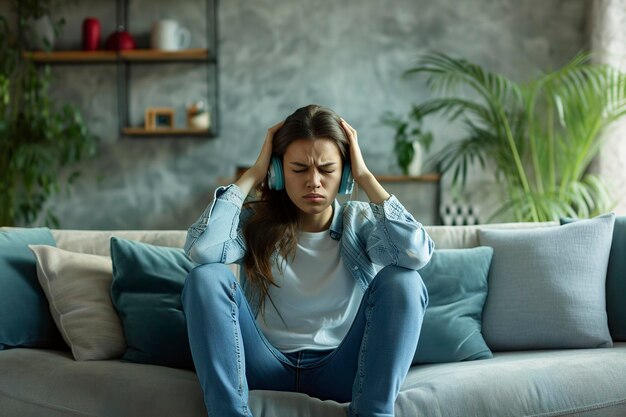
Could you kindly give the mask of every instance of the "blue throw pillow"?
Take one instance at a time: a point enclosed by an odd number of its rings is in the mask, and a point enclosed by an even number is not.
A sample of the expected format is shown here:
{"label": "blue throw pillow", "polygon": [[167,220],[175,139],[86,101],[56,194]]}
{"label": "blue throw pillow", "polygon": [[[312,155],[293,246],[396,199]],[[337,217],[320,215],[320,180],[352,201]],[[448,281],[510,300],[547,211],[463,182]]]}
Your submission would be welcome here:
{"label": "blue throw pillow", "polygon": [[[606,306],[609,330],[614,341],[626,341],[626,305],[624,302],[624,295],[626,295],[626,216],[621,216],[615,218],[612,240],[608,263],[606,278]],[[576,220],[569,218],[561,218],[561,225],[570,223]]]}
{"label": "blue throw pillow", "polygon": [[494,250],[488,246],[467,249],[436,249],[429,263],[419,271],[429,292],[429,303],[426,310],[421,333],[413,363],[430,363],[451,362],[492,358],[493,356],[481,333],[482,312],[487,297],[488,287],[488,275]]}
{"label": "blue throw pillow", "polygon": [[49,347],[58,348],[64,346],[62,338],[52,318],[47,300],[38,281],[35,256],[28,247],[29,243],[56,246],[55,240],[48,228],[27,228],[1,231],[0,232],[0,350],[16,347]]}
{"label": "blue throw pillow", "polygon": [[111,253],[113,268],[113,278],[111,291],[112,301],[121,319],[127,346],[127,350],[122,359],[126,361],[193,369],[193,364],[189,346],[185,319],[180,298],[186,276],[196,265],[187,258],[182,249],[156,246],[144,243],[113,237],[111,241]]}

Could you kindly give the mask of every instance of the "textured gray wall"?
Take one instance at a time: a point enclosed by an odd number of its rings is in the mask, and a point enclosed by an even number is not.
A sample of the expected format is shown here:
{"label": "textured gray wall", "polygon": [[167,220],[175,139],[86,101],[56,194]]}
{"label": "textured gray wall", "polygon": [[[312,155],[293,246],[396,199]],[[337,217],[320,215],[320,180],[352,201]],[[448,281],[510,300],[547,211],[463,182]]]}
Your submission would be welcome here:
{"label": "textured gray wall", "polygon": [[[97,158],[82,165],[84,177],[69,195],[55,197],[49,202],[61,220],[62,228],[99,229],[184,229],[195,220],[209,200],[215,186],[233,174],[236,166],[254,162],[267,128],[301,106],[314,102],[333,108],[358,130],[365,159],[374,173],[385,174],[399,173],[393,159],[393,132],[379,122],[383,112],[405,113],[411,104],[429,96],[421,80],[399,78],[421,52],[436,51],[460,55],[521,80],[538,71],[560,66],[585,46],[585,2],[581,0],[542,1],[486,0],[408,0],[386,1],[371,0],[319,1],[263,0],[259,1],[221,0],[219,8],[219,49],[221,133],[217,139],[179,138],[150,139],[118,138],[114,66],[64,66],[53,69],[57,79],[55,95],[63,100],[74,100],[84,111],[86,120],[103,141]],[[196,68],[176,64],[169,67],[148,66],[133,71],[132,121],[138,123],[146,105],[172,105],[182,114],[185,103],[204,92],[206,87]],[[143,43],[153,19],[172,16],[194,31],[193,46],[204,46],[203,1],[132,0],[130,30]],[[100,17],[105,34],[114,28],[113,2],[85,0],[61,10],[69,24],[57,47],[70,48],[79,44],[81,21],[87,15]],[[443,123],[434,121],[429,124],[437,139],[437,149],[459,132]],[[472,193],[484,201],[486,193],[479,189]]]}
{"label": "textured gray wall", "polygon": [[[591,47],[596,59],[600,62],[608,64],[625,71],[626,67],[626,34],[623,27],[626,22],[626,0],[594,0],[589,16],[590,38]],[[626,163],[626,143],[624,139],[626,132],[626,120],[621,120],[606,132],[606,143],[595,161],[594,171],[599,174],[609,187],[615,200],[614,210],[617,215],[626,215]]]}

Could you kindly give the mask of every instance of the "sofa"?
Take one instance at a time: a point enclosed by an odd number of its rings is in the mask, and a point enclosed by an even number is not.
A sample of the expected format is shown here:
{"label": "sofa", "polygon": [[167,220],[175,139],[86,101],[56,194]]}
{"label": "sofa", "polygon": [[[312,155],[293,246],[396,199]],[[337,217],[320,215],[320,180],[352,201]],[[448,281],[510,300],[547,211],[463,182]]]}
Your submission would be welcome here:
{"label": "sofa", "polygon": [[[588,220],[561,225],[557,222],[495,224],[480,226],[425,226],[439,251],[457,251],[490,245],[494,248],[488,268],[488,283],[478,316],[474,317],[473,344],[485,342],[489,349],[487,356],[435,359],[444,346],[431,346],[431,359],[412,366],[397,398],[396,417],[577,416],[626,417],[626,340],[613,337],[613,327],[623,324],[607,319],[605,294],[600,298],[586,295],[582,301],[570,292],[588,283],[588,276],[577,283],[567,268],[574,268],[574,274],[589,267],[600,277],[594,285],[608,288],[605,278],[616,246],[606,234],[617,233],[612,218],[602,224],[606,232],[596,232],[602,228],[594,224],[582,230],[574,229]],[[63,347],[7,347],[0,351],[0,417],[59,417],[206,416],[202,393],[194,371],[183,366],[166,366],[123,360],[119,357],[103,360],[75,360],[76,351]],[[51,230],[57,248],[72,252],[110,257],[112,237],[168,248],[182,248],[186,231],[119,231]],[[256,417],[346,416],[347,405],[328,400],[324,401],[299,393],[256,390],[250,393],[250,408]],[[552,256],[564,256],[553,269],[561,281],[571,280],[573,288],[566,286],[562,301],[538,302],[548,290],[541,288],[542,283],[530,281],[503,288],[496,287],[494,269],[506,270],[522,266],[522,270],[547,269],[541,262],[534,266],[534,259],[549,251],[542,246],[551,246]],[[581,302],[580,312],[573,308],[571,321],[589,320],[596,315],[591,329],[568,339],[579,330],[566,319],[554,318],[568,308],[558,307],[559,302],[566,306]],[[545,309],[556,309],[520,322],[519,306],[530,314]],[[521,291],[513,299],[501,291]],[[23,229],[3,228],[0,233],[11,233]],[[595,258],[581,260],[580,252]],[[527,246],[511,246],[517,239]],[[459,349],[452,347],[450,355],[458,354]],[[440,275],[451,269],[444,265]],[[450,302],[439,311],[448,311]],[[504,319],[509,320],[503,327],[498,327]],[[440,323],[434,331],[447,327]],[[570,252],[576,252],[575,258],[568,258]],[[593,253],[601,246],[603,253]]]}

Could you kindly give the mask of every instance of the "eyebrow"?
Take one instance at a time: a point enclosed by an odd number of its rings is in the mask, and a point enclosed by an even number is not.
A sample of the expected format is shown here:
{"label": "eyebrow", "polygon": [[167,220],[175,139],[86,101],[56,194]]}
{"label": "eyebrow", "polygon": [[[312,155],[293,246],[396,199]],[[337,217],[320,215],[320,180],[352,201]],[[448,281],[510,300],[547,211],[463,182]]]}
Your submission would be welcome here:
{"label": "eyebrow", "polygon": [[[299,162],[291,162],[288,164],[293,165],[299,167],[308,167],[309,165],[305,163]],[[323,168],[321,167],[328,167],[338,164],[335,162],[329,162],[321,164],[317,167]]]}

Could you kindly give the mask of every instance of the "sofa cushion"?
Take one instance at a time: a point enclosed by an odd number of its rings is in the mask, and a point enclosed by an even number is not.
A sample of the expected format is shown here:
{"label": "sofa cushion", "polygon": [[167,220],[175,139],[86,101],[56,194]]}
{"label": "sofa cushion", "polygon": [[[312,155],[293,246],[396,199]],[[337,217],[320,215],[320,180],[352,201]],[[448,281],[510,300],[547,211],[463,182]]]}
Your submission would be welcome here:
{"label": "sofa cushion", "polygon": [[472,416],[489,417],[516,416],[555,417],[559,416],[576,417],[626,417],[626,343],[621,343],[612,348],[595,349],[542,350],[507,352],[494,352],[494,358],[489,360],[454,363],[423,365],[411,368],[396,401],[395,416],[430,416],[445,417],[452,416],[467,417]]}
{"label": "sofa cushion", "polygon": [[0,230],[0,269],[2,273],[0,277],[0,350],[18,346],[31,347],[63,347],[63,341],[50,313],[47,300],[38,282],[35,257],[28,247],[29,244],[38,244],[55,245],[55,241],[48,228],[32,228],[26,229]]}
{"label": "sofa cushion", "polygon": [[428,290],[429,299],[413,364],[425,363],[449,362],[491,358],[492,354],[484,340],[481,333],[481,322],[483,309],[487,295],[487,278],[494,249],[487,247],[478,247],[469,249],[436,249],[429,263],[423,268],[419,272]]}
{"label": "sofa cushion", "polygon": [[74,361],[71,353],[40,349],[12,349],[0,353],[0,416],[17,417],[139,417],[206,416],[201,388],[195,373],[189,370],[124,362],[117,360],[91,361]]}
{"label": "sofa cushion", "polygon": [[47,245],[28,245],[37,257],[37,272],[40,284],[49,302],[51,312],[57,326],[61,332],[65,341],[69,345],[76,360],[101,360],[121,357],[127,349],[120,320],[111,302],[110,291],[112,279],[112,266],[111,257],[70,252]]}
{"label": "sofa cushion", "polygon": [[553,348],[607,347],[613,345],[608,329],[605,305],[605,279],[615,217],[613,213],[559,227],[522,230],[479,230],[479,238],[482,245],[494,247],[494,253],[489,278],[489,291],[483,315],[483,336],[492,350],[515,350]]}
{"label": "sofa cushion", "polygon": [[[492,360],[414,366],[409,371],[395,404],[395,417],[426,416],[430,417],[465,416],[495,417],[516,416],[623,417],[626,413],[626,343],[617,343],[614,348],[495,353]],[[69,353],[38,349],[12,349],[0,353],[0,415],[27,417],[95,417],[143,416],[158,417],[181,416],[206,416],[201,389],[195,373],[189,370],[121,362],[117,360],[80,362],[74,361]],[[258,390],[250,391],[250,410],[255,417],[308,417],[313,416],[346,417],[347,405],[328,400],[324,401],[300,393]]]}
{"label": "sofa cushion", "polygon": [[[608,324],[611,335],[614,340],[626,341],[626,303],[624,303],[624,296],[626,293],[626,216],[618,216],[615,221],[607,270],[606,283],[606,306],[608,318]],[[575,219],[563,218],[560,223],[565,224],[571,223]]]}
{"label": "sofa cushion", "polygon": [[161,247],[139,242],[113,237],[111,241],[111,255],[113,263],[113,281],[111,289],[113,303],[121,319],[128,348],[122,359],[133,362],[146,363],[178,367],[193,368],[186,327],[186,322],[181,303],[181,294],[186,276],[196,265],[187,258],[182,249]]}

